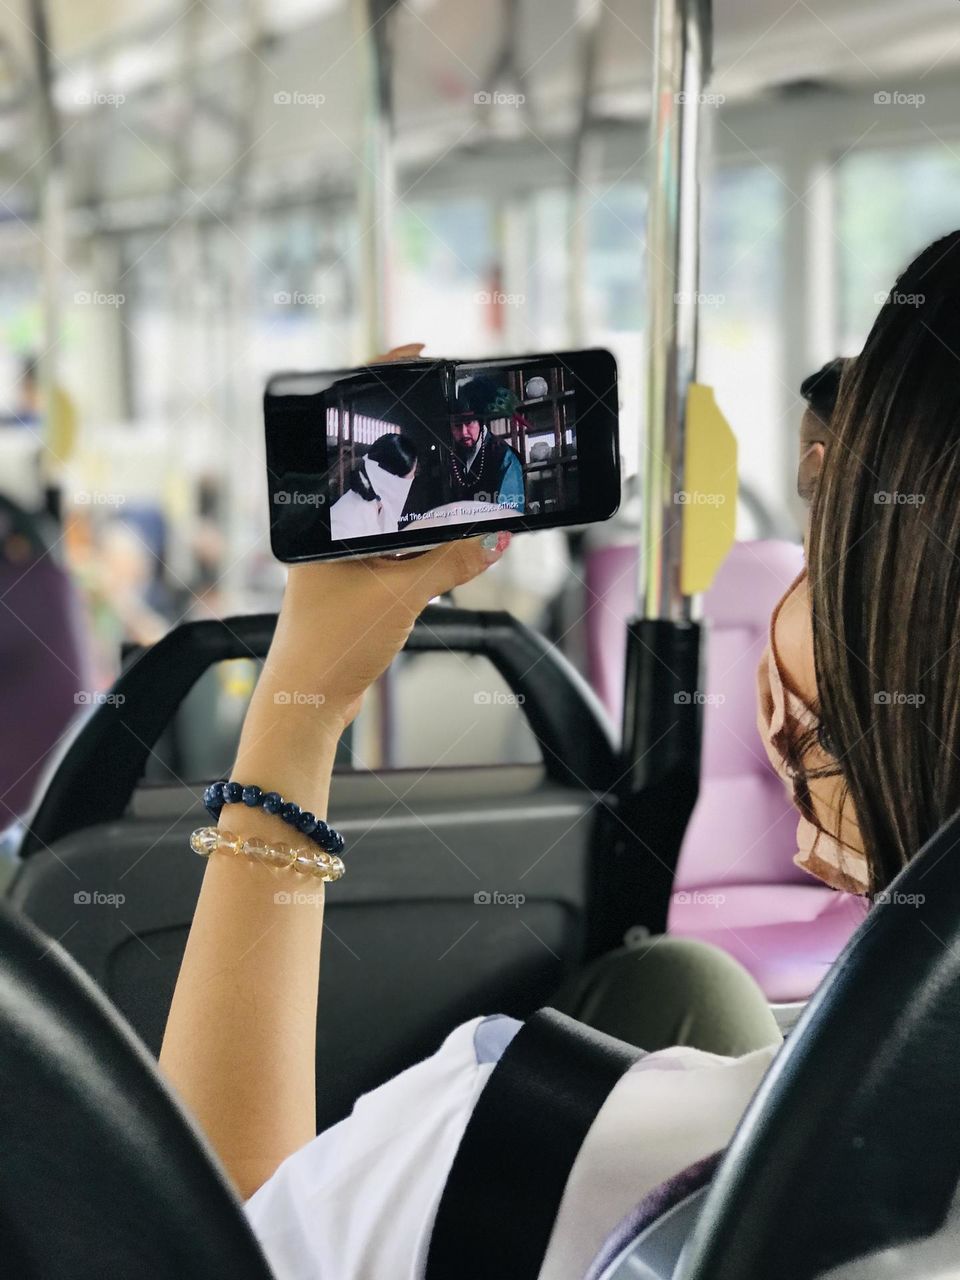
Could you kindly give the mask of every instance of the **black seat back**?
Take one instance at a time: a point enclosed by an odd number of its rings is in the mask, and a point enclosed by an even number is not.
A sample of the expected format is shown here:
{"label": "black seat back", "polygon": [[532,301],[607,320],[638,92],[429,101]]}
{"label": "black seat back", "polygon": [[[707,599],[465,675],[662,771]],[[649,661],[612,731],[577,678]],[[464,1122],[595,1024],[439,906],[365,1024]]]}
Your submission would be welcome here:
{"label": "black seat back", "polygon": [[[349,874],[328,896],[318,1033],[318,1060],[338,1063],[318,1098],[318,1122],[322,1128],[347,1114],[355,1098],[431,1051],[457,1021],[496,1010],[523,1017],[546,1002],[565,974],[585,957],[587,918],[601,882],[592,841],[599,797],[615,775],[615,751],[599,705],[576,674],[539,635],[505,615],[432,606],[414,631],[407,648],[481,654],[490,659],[517,696],[544,755],[541,765],[337,773],[332,789],[331,815],[349,841]],[[186,847],[190,830],[207,822],[197,786],[138,787],[150,752],[187,691],[212,662],[233,657],[262,657],[276,621],[272,616],[188,624],[171,633],[123,672],[110,699],[96,708],[61,762],[29,826],[11,896],[16,905],[72,952],[157,1053],[203,872],[203,863]]]}
{"label": "black seat back", "polygon": [[[746,1276],[777,1276],[779,1280],[809,1280],[859,1257],[930,1237],[947,1222],[960,1174],[960,834],[960,812],[935,835],[882,896],[808,1006],[753,1100],[717,1173],[676,1280],[741,1280]],[[891,1254],[876,1275],[913,1275],[904,1253]],[[954,1235],[954,1265],[960,1255]]]}
{"label": "black seat back", "polygon": [[0,904],[0,1232],[3,1275],[20,1280],[90,1280],[134,1276],[141,1280],[207,1280],[213,1276],[230,1276],[232,1280],[270,1280],[270,1272],[225,1176],[156,1073],[150,1057],[83,971],[57,946]]}

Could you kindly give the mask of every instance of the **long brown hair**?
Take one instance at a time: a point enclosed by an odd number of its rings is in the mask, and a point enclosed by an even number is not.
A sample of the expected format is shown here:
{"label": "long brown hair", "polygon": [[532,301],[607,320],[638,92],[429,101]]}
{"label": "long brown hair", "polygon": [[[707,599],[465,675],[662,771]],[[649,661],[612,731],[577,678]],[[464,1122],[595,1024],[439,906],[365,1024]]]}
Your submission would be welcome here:
{"label": "long brown hair", "polygon": [[822,723],[845,780],[846,799],[853,805],[871,872],[871,890],[881,890],[960,804],[960,231],[932,243],[900,276],[876,319],[861,354],[845,369],[812,511],[808,556],[817,686]]}

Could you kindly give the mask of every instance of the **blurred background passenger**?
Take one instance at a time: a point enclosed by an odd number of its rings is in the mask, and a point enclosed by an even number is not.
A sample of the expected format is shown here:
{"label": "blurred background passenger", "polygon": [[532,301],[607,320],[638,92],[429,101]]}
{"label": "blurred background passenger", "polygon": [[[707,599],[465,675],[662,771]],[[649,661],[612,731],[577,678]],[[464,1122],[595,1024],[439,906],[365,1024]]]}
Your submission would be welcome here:
{"label": "blurred background passenger", "polygon": [[800,386],[800,393],[806,403],[800,426],[800,458],[797,481],[798,496],[806,503],[812,500],[816,480],[822,466],[825,448],[830,438],[830,421],[836,406],[842,376],[852,360],[836,358],[805,378]]}

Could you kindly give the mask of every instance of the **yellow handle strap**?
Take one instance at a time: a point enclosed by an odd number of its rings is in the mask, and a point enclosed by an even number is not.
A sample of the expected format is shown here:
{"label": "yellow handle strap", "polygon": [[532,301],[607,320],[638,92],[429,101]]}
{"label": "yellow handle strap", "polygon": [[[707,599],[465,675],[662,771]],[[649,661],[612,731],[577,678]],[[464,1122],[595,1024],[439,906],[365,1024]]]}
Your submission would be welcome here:
{"label": "yellow handle strap", "polygon": [[687,399],[685,454],[685,487],[676,497],[683,506],[681,589],[685,595],[700,594],[708,588],[735,539],[738,482],[736,437],[716,402],[712,387],[700,384],[690,384]]}

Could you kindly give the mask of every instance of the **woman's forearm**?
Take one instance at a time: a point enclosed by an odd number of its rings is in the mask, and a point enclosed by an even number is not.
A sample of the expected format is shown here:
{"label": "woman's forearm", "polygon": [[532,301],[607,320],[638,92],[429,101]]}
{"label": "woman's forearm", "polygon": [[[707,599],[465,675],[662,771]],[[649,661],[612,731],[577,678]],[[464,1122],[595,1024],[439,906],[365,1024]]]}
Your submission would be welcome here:
{"label": "woman's forearm", "polygon": [[[287,1156],[315,1136],[316,1009],[324,898],[324,883],[291,870],[274,870],[246,857],[215,853],[208,862],[164,1037],[159,1064],[205,1132],[244,1199],[250,1196]],[[320,817],[326,816],[331,769],[341,725],[313,705],[275,701],[275,692],[297,688],[275,661],[262,677],[246,720],[233,777],[287,796]],[[269,842],[302,843],[278,817],[241,805],[225,806],[219,826],[241,837],[258,836]]]}
{"label": "woman's forearm", "polygon": [[[160,1057],[161,1067],[196,1117],[244,1197],[256,1190],[286,1157],[315,1135],[315,1053],[316,1011],[324,890],[321,881],[217,852],[209,861],[175,992]],[[502,535],[452,543],[415,559],[308,564],[292,567],[272,646],[245,721],[233,778],[278,793],[325,818],[336,743],[367,689],[396,657],[426,602],[477,575],[500,557],[510,538]],[[241,805],[224,806],[220,826],[238,835],[291,844],[291,830],[278,818]]]}

